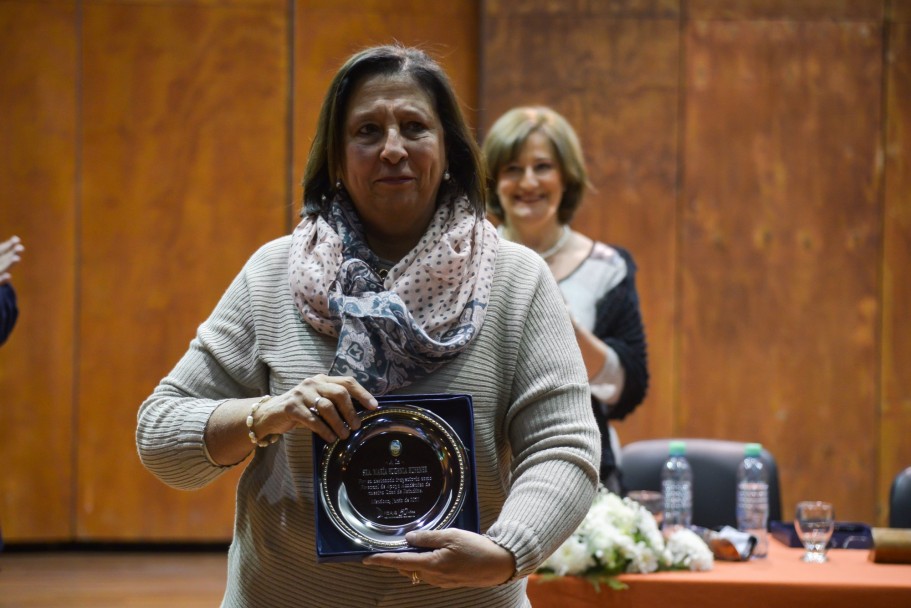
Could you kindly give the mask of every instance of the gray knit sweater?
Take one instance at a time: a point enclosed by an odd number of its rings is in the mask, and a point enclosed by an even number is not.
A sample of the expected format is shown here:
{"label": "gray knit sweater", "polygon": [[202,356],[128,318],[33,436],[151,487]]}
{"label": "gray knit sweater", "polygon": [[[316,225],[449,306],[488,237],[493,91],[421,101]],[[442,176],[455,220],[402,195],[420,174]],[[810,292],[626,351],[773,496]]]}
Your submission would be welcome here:
{"label": "gray knit sweater", "polygon": [[[526,607],[525,578],[576,528],[591,504],[598,478],[599,432],[591,411],[586,373],[561,295],[546,265],[529,249],[501,240],[488,311],[478,337],[456,359],[400,393],[471,393],[475,418],[475,454],[481,531],[514,554],[518,570],[511,582],[492,588],[439,589],[426,584],[415,585],[393,570],[367,567],[358,562],[316,564],[310,431],[290,431],[272,446],[256,449],[238,484],[234,537],[230,550],[224,607],[347,606],[436,607]],[[168,485],[183,489],[201,488],[227,470],[209,461],[203,442],[205,426],[213,410],[224,400],[287,392],[306,377],[326,372],[334,356],[335,340],[314,331],[301,320],[289,290],[287,264],[290,237],[283,237],[260,248],[237,276],[180,361],[142,405],[138,415],[137,446],[144,465]]]}

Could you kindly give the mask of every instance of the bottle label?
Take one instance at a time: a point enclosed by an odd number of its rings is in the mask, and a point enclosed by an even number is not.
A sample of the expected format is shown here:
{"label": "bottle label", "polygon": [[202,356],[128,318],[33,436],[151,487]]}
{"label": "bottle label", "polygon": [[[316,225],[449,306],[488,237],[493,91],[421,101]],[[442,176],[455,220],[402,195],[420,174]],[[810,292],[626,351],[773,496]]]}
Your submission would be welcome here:
{"label": "bottle label", "polygon": [[753,557],[766,557],[768,542],[766,529],[767,525],[769,505],[768,500],[768,484],[760,482],[745,482],[738,483],[737,502],[737,517],[738,529],[751,534],[756,537],[757,543],[753,552]]}
{"label": "bottle label", "polygon": [[680,522],[675,520],[679,517],[683,517],[684,512],[686,515],[685,519],[688,520],[691,514],[692,502],[691,482],[685,481],[663,480],[662,485],[664,497],[665,510],[664,517],[665,521],[674,520],[672,523],[684,523],[688,525],[690,521]]}
{"label": "bottle label", "polygon": [[753,508],[760,506],[767,508],[768,502],[768,487],[766,483],[746,482],[741,482],[738,486],[738,503],[744,507],[749,508]]}

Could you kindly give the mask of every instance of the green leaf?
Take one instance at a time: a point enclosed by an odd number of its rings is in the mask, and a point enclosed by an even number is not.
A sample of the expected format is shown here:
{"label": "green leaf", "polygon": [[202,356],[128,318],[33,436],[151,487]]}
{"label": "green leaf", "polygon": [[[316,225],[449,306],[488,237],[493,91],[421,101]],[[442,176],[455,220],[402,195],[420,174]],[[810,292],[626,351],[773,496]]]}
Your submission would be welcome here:
{"label": "green leaf", "polygon": [[590,575],[583,577],[592,584],[596,592],[601,593],[601,584],[605,584],[613,590],[624,590],[628,589],[628,585],[620,580],[615,575],[607,575],[602,574],[598,575]]}

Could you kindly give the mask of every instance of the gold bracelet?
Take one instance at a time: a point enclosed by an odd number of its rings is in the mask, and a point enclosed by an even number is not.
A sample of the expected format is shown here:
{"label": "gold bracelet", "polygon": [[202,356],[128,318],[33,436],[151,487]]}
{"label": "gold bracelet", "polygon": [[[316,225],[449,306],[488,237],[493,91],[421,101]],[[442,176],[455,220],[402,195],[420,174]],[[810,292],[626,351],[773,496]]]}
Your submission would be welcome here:
{"label": "gold bracelet", "polygon": [[259,407],[268,401],[271,397],[270,395],[266,395],[252,405],[250,414],[246,417],[246,423],[248,430],[248,436],[253,444],[259,447],[266,447],[271,444],[273,444],[279,439],[279,435],[275,434],[268,436],[262,440],[258,440],[254,428],[254,415]]}

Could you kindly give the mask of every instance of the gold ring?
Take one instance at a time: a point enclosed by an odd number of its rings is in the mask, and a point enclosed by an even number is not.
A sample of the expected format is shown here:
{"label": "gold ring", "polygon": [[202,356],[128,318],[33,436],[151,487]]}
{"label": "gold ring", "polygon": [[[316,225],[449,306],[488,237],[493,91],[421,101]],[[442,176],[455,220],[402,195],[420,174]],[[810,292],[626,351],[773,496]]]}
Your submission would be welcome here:
{"label": "gold ring", "polygon": [[412,571],[411,574],[411,583],[412,585],[416,585],[422,582],[420,577],[417,571]]}

